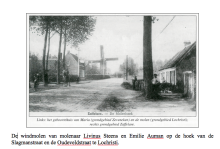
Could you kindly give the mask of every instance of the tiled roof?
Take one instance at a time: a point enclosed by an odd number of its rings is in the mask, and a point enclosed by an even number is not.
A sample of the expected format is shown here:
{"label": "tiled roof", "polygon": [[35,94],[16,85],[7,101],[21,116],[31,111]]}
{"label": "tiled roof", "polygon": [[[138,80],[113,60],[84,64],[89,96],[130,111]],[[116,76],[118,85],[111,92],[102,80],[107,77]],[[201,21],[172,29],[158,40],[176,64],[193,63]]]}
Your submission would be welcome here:
{"label": "tiled roof", "polygon": [[[78,57],[75,55],[71,53],[70,53],[74,58],[78,63]],[[80,65],[84,65],[84,62],[80,62]]]}
{"label": "tiled roof", "polygon": [[196,42],[194,42],[194,43],[186,47],[182,50],[179,52],[166,63],[160,70],[161,70],[174,67],[177,64],[189,53],[195,48],[196,48]]}
{"label": "tiled roof", "polygon": [[78,57],[75,55],[71,53],[70,53],[74,58],[78,63]]}
{"label": "tiled roof", "polygon": [[[80,69],[85,70],[85,68],[84,63],[80,62],[79,65],[80,65]],[[71,53],[70,53],[74,58],[78,63],[78,57],[75,55]]]}

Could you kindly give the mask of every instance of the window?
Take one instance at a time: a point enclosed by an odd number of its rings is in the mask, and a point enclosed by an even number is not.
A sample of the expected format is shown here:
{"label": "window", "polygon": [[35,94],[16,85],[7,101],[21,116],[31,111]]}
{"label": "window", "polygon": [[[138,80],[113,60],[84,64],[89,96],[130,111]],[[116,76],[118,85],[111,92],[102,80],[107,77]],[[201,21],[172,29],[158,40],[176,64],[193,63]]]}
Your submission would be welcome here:
{"label": "window", "polygon": [[166,82],[169,83],[170,83],[170,71],[167,71],[166,74]]}

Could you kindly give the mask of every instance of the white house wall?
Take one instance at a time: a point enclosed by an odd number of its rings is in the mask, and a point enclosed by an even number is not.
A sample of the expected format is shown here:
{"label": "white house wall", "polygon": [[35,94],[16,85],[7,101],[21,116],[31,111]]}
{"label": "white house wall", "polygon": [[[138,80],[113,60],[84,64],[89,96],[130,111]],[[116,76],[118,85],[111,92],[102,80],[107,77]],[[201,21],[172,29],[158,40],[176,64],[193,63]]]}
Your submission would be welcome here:
{"label": "white house wall", "polygon": [[[175,75],[175,86],[176,84],[176,68],[174,67],[172,68],[170,68],[159,71],[159,77],[160,75],[159,79],[162,84],[163,81],[170,83],[171,82],[170,77],[171,73],[169,72],[174,71],[175,72],[174,77]],[[167,79],[167,74],[169,74],[169,81],[167,80],[168,78]],[[165,74],[164,77],[164,81],[163,79],[163,74]]]}
{"label": "white house wall", "polygon": [[66,64],[71,66],[68,67],[68,68],[70,75],[78,75],[78,63],[75,59],[71,54],[67,54],[65,58]]}

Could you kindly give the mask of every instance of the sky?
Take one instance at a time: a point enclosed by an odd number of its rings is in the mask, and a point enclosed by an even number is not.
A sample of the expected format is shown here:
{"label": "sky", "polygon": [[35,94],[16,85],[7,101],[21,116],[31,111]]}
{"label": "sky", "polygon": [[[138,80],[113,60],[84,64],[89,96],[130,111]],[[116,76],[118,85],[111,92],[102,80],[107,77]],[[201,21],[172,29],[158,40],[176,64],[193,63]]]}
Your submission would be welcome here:
{"label": "sky", "polygon": [[[79,46],[80,51],[79,54],[80,59],[85,60],[100,60],[100,45],[103,45],[104,49],[104,58],[118,58],[118,61],[108,61],[107,66],[111,71],[113,73],[119,70],[119,65],[123,63],[127,55],[134,59],[135,63],[137,63],[139,67],[143,66],[143,16],[130,16],[120,15],[108,16],[105,15],[101,16],[95,16],[97,20],[96,21],[95,30],[90,38],[86,42]],[[196,16],[179,16],[168,15],[164,16],[154,16],[159,20],[152,24],[152,52],[153,60],[168,60],[174,56],[178,52],[184,48],[184,41],[189,41],[192,43],[196,41],[197,34],[196,33]],[[41,56],[43,52],[44,36],[39,36],[35,33],[30,32],[30,51]],[[58,34],[55,34],[51,39],[50,51],[51,55],[57,55],[58,52],[59,38]],[[78,51],[74,47],[67,46],[67,50],[74,54],[78,54]],[[161,32],[165,27],[165,29],[161,34]],[[62,45],[62,53],[63,51],[63,43]],[[168,25],[169,21],[171,23]]]}

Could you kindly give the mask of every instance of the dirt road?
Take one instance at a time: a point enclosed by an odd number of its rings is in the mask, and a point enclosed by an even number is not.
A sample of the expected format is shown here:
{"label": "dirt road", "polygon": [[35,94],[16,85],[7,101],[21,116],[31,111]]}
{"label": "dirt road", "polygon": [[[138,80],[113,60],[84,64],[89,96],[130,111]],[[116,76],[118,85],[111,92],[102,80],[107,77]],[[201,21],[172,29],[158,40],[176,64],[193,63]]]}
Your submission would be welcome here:
{"label": "dirt road", "polygon": [[90,81],[86,81],[79,83],[81,84],[71,83],[71,87],[61,87],[54,89],[47,90],[31,93],[29,95],[29,111],[32,112],[88,112],[86,111],[95,112],[133,112],[134,115],[143,116],[195,116],[196,112],[191,109],[195,106],[194,102],[190,102],[180,98],[176,98],[158,101],[148,101],[141,97],[141,92],[125,89],[120,86],[123,80],[119,78],[110,78],[112,79]]}

